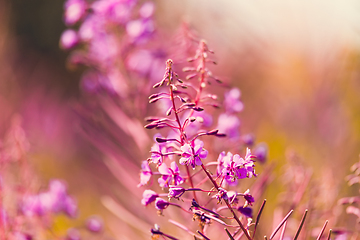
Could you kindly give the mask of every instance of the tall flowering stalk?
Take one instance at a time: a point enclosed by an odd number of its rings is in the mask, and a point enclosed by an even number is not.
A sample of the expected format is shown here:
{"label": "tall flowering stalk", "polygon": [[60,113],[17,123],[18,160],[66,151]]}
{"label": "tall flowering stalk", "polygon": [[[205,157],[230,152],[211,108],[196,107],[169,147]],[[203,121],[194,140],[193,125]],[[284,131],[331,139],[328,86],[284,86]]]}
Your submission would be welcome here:
{"label": "tall flowering stalk", "polygon": [[[205,110],[208,106],[216,106],[217,95],[206,93],[206,87],[214,81],[219,82],[212,74],[207,66],[209,62],[215,62],[208,57],[212,52],[205,41],[201,40],[195,55],[187,61],[195,63],[195,66],[184,68],[184,71],[189,73],[184,81],[173,71],[173,61],[169,59],[166,63],[166,69],[163,79],[154,85],[154,88],[167,87],[167,92],[154,93],[149,98],[151,103],[163,101],[169,106],[165,117],[151,117],[146,120],[150,121],[144,128],[153,129],[171,128],[167,137],[156,136],[154,145],[151,150],[151,157],[142,163],[140,186],[144,185],[155,175],[160,175],[158,182],[163,189],[168,188],[168,200],[161,199],[162,194],[149,190],[144,190],[142,204],[146,206],[154,202],[155,208],[162,212],[170,206],[175,206],[193,215],[199,223],[200,228],[195,235],[199,238],[208,239],[206,228],[211,222],[216,222],[224,226],[235,228],[234,236],[241,230],[248,240],[252,239],[248,228],[252,220],[252,210],[250,206],[255,201],[248,191],[241,193],[227,190],[226,187],[235,183],[240,179],[256,176],[254,166],[255,157],[248,148],[245,156],[221,153],[217,161],[209,162],[210,154],[206,149],[202,140],[204,136],[226,137],[226,134],[218,129],[207,130],[192,128],[204,120]],[[231,216],[222,215],[223,207],[209,206],[215,198],[218,204],[224,202]],[[162,232],[158,229],[152,229],[153,236],[161,235],[173,239],[177,239]],[[173,203],[172,199],[181,199],[189,205],[185,208],[177,203]],[[215,176],[208,168],[213,165],[218,167]],[[195,175],[202,173],[206,178],[200,181]],[[241,110],[240,102],[235,102],[234,109]],[[150,164],[154,164],[158,172],[151,172]],[[185,197],[188,191],[192,196],[192,200]],[[242,204],[237,198],[243,197]],[[227,230],[223,234],[232,234]],[[231,221],[235,221],[236,225],[232,225]],[[179,168],[178,163],[184,167]],[[186,183],[189,187],[183,186]],[[244,222],[245,217],[248,221]]]}

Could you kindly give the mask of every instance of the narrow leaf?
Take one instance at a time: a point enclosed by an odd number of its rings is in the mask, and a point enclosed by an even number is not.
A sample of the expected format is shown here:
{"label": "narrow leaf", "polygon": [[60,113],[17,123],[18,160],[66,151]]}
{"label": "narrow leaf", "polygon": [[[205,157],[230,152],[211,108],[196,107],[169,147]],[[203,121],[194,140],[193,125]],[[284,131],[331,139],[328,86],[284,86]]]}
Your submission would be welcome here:
{"label": "narrow leaf", "polygon": [[235,240],[231,234],[228,230],[229,229],[225,228],[224,229],[226,232],[230,239],[231,240]]}

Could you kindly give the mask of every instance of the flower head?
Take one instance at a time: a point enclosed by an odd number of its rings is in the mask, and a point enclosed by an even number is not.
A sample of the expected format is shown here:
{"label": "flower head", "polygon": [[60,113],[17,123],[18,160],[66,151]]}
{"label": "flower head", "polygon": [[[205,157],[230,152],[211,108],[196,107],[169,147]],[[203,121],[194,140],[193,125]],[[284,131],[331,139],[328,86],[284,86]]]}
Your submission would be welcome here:
{"label": "flower head", "polygon": [[64,7],[65,9],[64,20],[67,25],[72,25],[78,22],[84,16],[86,11],[87,5],[86,1],[82,0],[67,0],[65,3]]}
{"label": "flower head", "polygon": [[155,208],[159,210],[163,210],[167,208],[170,204],[169,202],[160,198],[156,198],[155,204]]}
{"label": "flower head", "polygon": [[151,190],[145,190],[143,193],[143,200],[142,198],[141,203],[145,206],[146,206],[155,201],[158,196],[159,198],[159,195],[155,192]]}
{"label": "flower head", "polygon": [[182,187],[170,186],[168,196],[170,200],[170,198],[174,198],[179,199],[185,192],[187,190]]}
{"label": "flower head", "polygon": [[240,157],[238,154],[233,155],[232,153],[228,152],[226,156],[224,152],[223,152],[219,155],[218,162],[218,170],[217,168],[218,175],[222,175],[225,180],[228,184],[236,184],[237,179],[242,179],[247,177],[250,178],[254,175],[255,175],[254,171],[254,163],[252,159],[255,157],[251,154],[250,149],[247,149],[247,152],[245,158]]}
{"label": "flower head", "polygon": [[77,32],[71,29],[66,29],[62,34],[60,40],[60,44],[61,48],[65,49],[69,49],[77,45],[79,41],[79,38]]}
{"label": "flower head", "polygon": [[176,163],[174,162],[172,162],[170,167],[169,169],[165,163],[164,163],[160,165],[158,169],[159,171],[162,175],[158,180],[158,182],[161,188],[168,187],[170,183],[171,184],[176,186],[184,182],[183,178],[179,175],[179,169]]}
{"label": "flower head", "polygon": [[201,140],[197,139],[189,144],[185,144],[181,147],[182,153],[182,158],[178,161],[180,161],[180,164],[184,165],[184,164],[192,166],[194,169],[196,165],[202,165],[202,163],[201,159],[203,159],[207,157],[208,151],[204,149],[203,148],[204,144]]}

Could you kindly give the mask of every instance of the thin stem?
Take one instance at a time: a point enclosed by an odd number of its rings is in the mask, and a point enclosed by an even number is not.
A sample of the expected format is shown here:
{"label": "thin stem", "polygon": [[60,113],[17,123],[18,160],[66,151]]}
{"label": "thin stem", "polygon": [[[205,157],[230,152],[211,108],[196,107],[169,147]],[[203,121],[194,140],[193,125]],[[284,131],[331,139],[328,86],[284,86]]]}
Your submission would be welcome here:
{"label": "thin stem", "polygon": [[330,240],[331,235],[332,231],[332,229],[330,229],[329,232],[327,239],[328,240]]}
{"label": "thin stem", "polygon": [[231,240],[235,240],[231,234],[228,230],[229,229],[225,228],[224,229],[226,232],[230,239]]}
{"label": "thin stem", "polygon": [[265,205],[266,203],[266,199],[264,199],[262,204],[259,210],[259,212],[257,216],[255,224],[254,231],[252,239],[254,239],[257,228],[257,226],[258,224],[262,213]]}
{"label": "thin stem", "polygon": [[284,218],[273,232],[271,235],[269,239],[272,240],[270,239],[274,239],[273,238],[281,227],[287,220],[293,212],[293,210],[290,210],[290,211]]}
{"label": "thin stem", "polygon": [[284,236],[287,223],[288,222],[285,222],[282,229],[279,240],[283,240]]}
{"label": "thin stem", "polygon": [[[235,212],[228,201],[229,200],[224,199],[224,201],[231,212],[234,218],[239,225],[240,227],[243,231],[245,235],[248,239],[248,240],[252,240],[247,231],[237,216]],[[217,190],[219,191],[219,187],[215,180],[214,180],[210,174],[207,170],[205,166],[202,164],[201,166],[204,171],[208,177],[209,179]]]}
{"label": "thin stem", "polygon": [[317,240],[320,240],[328,223],[328,220],[326,220],[323,227],[322,228],[317,238]]}
{"label": "thin stem", "polygon": [[[189,166],[187,164],[186,167],[187,174],[191,188],[194,188],[194,186],[191,175],[190,174]],[[196,193],[197,192],[193,191],[193,195],[194,199],[198,202],[197,198]]]}
{"label": "thin stem", "polygon": [[306,209],[302,218],[299,226],[294,238],[294,240],[297,240],[298,237],[304,224],[308,211],[307,209]]}

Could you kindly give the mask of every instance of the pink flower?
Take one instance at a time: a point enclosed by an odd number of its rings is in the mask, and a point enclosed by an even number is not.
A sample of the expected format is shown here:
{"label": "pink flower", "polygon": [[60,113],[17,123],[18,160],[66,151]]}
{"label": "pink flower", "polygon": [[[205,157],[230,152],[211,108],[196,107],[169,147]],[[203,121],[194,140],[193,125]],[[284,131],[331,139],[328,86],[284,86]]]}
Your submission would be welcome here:
{"label": "pink flower", "polygon": [[245,158],[241,158],[238,154],[233,155],[232,153],[228,152],[226,156],[223,151],[219,156],[218,161],[218,167],[217,171],[218,175],[222,175],[227,183],[231,185],[236,184],[237,179],[242,179],[247,177],[250,178],[254,175],[256,175],[254,171],[254,160],[252,159],[256,157],[252,155],[250,149],[247,149]]}
{"label": "pink flower", "polygon": [[60,44],[61,48],[65,49],[69,49],[74,47],[75,46],[79,43],[79,38],[77,32],[71,29],[66,29],[62,34],[60,40]]}
{"label": "pink flower", "polygon": [[170,183],[171,184],[176,186],[184,182],[183,178],[179,175],[179,169],[176,163],[174,162],[172,162],[170,167],[169,169],[165,163],[163,163],[161,164],[158,169],[159,171],[162,175],[158,180],[158,182],[161,188],[168,187]]}
{"label": "pink flower", "polygon": [[155,205],[156,209],[161,210],[163,210],[167,208],[170,204],[169,202],[160,198],[157,198],[155,202]]}
{"label": "pink flower", "polygon": [[170,186],[168,195],[169,199],[172,198],[180,199],[178,198],[181,197],[185,192],[187,190],[182,187]]}
{"label": "pink flower", "polygon": [[85,14],[87,7],[87,3],[83,0],[67,0],[64,6],[65,9],[64,20],[67,25],[72,25],[76,23],[81,19],[82,19]]}
{"label": "pink flower", "polygon": [[201,159],[203,159],[207,157],[208,151],[202,148],[204,144],[201,140],[197,139],[196,140],[190,143],[191,144],[186,144],[181,147],[182,154],[182,158],[179,160],[180,164],[184,165],[184,164],[192,166],[194,169],[196,165],[202,165],[202,163]]}
{"label": "pink flower", "polygon": [[141,201],[142,204],[146,206],[155,201],[158,196],[159,198],[159,195],[155,192],[151,190],[145,190],[143,193],[143,199]]}
{"label": "pink flower", "polygon": [[92,5],[92,9],[93,9],[95,14],[107,19],[108,20],[112,22],[117,23],[123,24],[129,20],[131,16],[132,9],[136,1],[132,0],[103,0],[101,1],[97,1]]}

